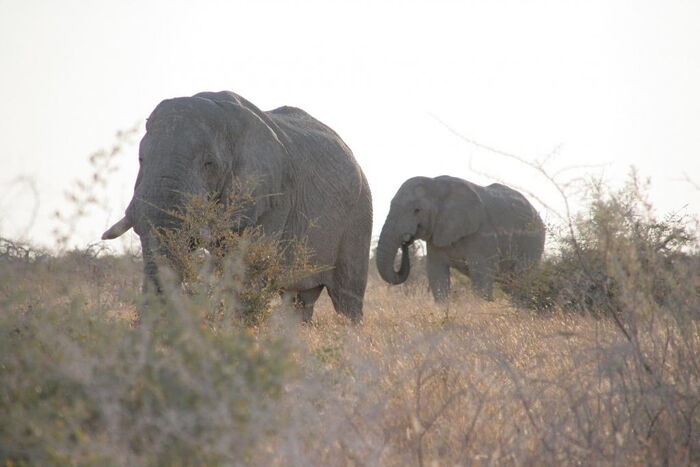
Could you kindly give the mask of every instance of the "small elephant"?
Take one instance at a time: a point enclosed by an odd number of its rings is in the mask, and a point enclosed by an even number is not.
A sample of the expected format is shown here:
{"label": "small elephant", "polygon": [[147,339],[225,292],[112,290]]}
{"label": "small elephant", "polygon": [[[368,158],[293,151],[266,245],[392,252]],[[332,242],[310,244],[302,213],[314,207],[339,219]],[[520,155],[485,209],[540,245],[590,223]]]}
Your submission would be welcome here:
{"label": "small elephant", "polygon": [[[450,286],[450,266],[469,276],[476,291],[487,299],[493,299],[493,284],[495,279],[519,273],[537,264],[543,252],[545,239],[545,227],[536,210],[520,192],[498,183],[484,187],[452,176],[440,176],[435,178],[415,177],[408,180],[401,186],[391,203],[391,208],[381,233],[376,252],[377,267],[382,278],[393,285],[406,281],[410,271],[410,262],[407,248],[416,238],[427,242],[427,274],[431,291],[436,301],[443,301],[448,297]],[[398,273],[394,267],[395,256],[400,247],[403,255]]]}
{"label": "small elephant", "polygon": [[103,239],[117,238],[132,227],[141,239],[145,275],[143,288],[160,290],[156,253],[166,254],[152,230],[164,227],[177,229],[179,220],[167,213],[182,207],[186,194],[208,194],[224,200],[238,181],[255,181],[255,203],[245,215],[246,226],[260,226],[265,234],[273,235],[282,240],[305,239],[312,251],[314,263],[321,267],[320,271],[287,287],[288,293],[294,293],[304,319],[310,321],[315,302],[325,286],[336,311],[356,322],[361,321],[367,276],[372,225],[371,193],[365,177],[349,148],[334,131],[301,109],[286,106],[269,111],[262,111],[245,99],[231,92],[203,92],[193,96],[163,100],[147,119],[146,131],[139,148],[140,165],[133,196],[124,217],[103,234]]}

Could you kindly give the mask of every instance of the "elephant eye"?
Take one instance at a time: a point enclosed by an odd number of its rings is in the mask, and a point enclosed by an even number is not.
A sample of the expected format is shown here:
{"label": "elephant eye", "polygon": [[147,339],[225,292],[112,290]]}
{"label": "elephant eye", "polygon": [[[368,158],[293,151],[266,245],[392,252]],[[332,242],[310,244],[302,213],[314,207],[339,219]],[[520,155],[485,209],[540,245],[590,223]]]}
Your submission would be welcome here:
{"label": "elephant eye", "polygon": [[420,208],[415,208],[414,210],[414,214],[418,214],[420,212]]}
{"label": "elephant eye", "polygon": [[203,155],[202,153],[201,159],[203,162],[203,168],[208,170],[213,168],[215,166],[214,161],[215,163],[216,158],[213,154],[207,151]]}

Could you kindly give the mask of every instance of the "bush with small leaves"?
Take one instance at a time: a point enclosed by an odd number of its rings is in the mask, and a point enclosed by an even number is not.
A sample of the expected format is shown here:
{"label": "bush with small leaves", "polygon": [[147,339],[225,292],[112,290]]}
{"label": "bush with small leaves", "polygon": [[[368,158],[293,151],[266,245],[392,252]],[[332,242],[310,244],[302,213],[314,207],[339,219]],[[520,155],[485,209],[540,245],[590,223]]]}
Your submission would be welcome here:
{"label": "bush with small leaves", "polygon": [[245,463],[260,438],[276,426],[274,404],[293,367],[283,340],[259,338],[252,333],[235,326],[213,326],[204,321],[197,302],[191,299],[165,303],[154,299],[137,327],[121,317],[99,312],[89,298],[73,293],[64,303],[34,302],[31,308],[21,306],[22,296],[7,297],[0,318],[0,457],[6,464],[49,465],[63,464],[174,465]]}
{"label": "bush with small leaves", "polygon": [[161,264],[177,272],[187,294],[214,306],[207,306],[207,318],[211,320],[230,319],[247,326],[257,326],[268,316],[271,302],[284,288],[309,275],[321,270],[321,266],[311,263],[312,252],[303,239],[285,240],[265,234],[261,228],[253,226],[241,228],[246,222],[245,213],[254,201],[251,189],[238,189],[224,201],[204,195],[189,196],[182,210],[169,212],[178,220],[177,228],[158,230],[157,237],[167,253],[159,259]]}
{"label": "bush with small leaves", "polygon": [[700,279],[697,272],[700,261],[698,250],[698,239],[692,219],[679,214],[672,214],[659,218],[654,212],[645,195],[647,186],[633,172],[625,186],[618,190],[609,190],[601,181],[589,184],[589,207],[572,220],[571,229],[560,235],[556,235],[557,245],[538,268],[517,278],[513,285],[515,302],[537,309],[575,311],[596,314],[638,312],[642,310],[671,311],[676,314],[700,316]]}

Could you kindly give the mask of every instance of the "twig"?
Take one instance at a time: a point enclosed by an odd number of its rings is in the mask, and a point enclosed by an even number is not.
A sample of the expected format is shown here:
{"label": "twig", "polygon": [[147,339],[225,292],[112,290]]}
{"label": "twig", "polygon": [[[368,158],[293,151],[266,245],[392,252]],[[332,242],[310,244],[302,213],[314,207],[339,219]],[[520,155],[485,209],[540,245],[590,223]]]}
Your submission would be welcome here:
{"label": "twig", "polygon": [[[522,164],[536,171],[552,185],[558,193],[564,205],[565,210],[563,214],[550,207],[529,191],[525,191],[558,217],[565,222],[575,254],[584,273],[591,281],[596,279],[583,259],[583,255],[574,226],[574,218],[568,196],[565,189],[568,185],[562,185],[556,178],[556,174],[551,174],[544,165],[551,157],[551,154],[544,158],[543,162],[529,161],[522,157],[481,143],[458,132],[436,116],[431,115],[449,131],[464,141],[476,147],[513,160]],[[616,326],[629,342],[634,342],[638,357],[648,373],[652,373],[651,368],[644,358],[636,341],[618,317],[616,311],[606,302],[605,307],[607,312],[612,318]],[[604,281],[601,285],[605,294],[610,294],[607,285]],[[555,147],[554,153],[559,150]]]}

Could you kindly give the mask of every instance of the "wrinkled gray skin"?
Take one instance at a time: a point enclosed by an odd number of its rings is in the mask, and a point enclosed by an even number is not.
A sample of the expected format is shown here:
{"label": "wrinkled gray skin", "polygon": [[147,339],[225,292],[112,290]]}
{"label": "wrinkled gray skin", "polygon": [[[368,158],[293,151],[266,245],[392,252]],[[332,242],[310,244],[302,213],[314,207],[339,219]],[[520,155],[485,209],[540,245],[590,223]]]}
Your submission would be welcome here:
{"label": "wrinkled gray skin", "polygon": [[[450,266],[470,276],[475,291],[486,298],[492,299],[494,279],[510,274],[516,274],[538,263],[543,252],[545,237],[544,225],[535,209],[519,192],[500,184],[483,187],[455,177],[441,176],[435,178],[417,177],[407,180],[400,188],[391,203],[391,208],[381,233],[376,253],[377,267],[382,278],[392,284],[400,284],[406,280],[411,269],[406,248],[416,239],[425,240],[427,245],[427,275],[432,293],[437,302],[446,299],[450,288]],[[398,248],[403,252],[398,273],[393,267]]]}
{"label": "wrinkled gray skin", "polygon": [[264,112],[232,92],[205,93],[194,96],[170,99],[161,102],[149,117],[139,151],[140,166],[133,197],[123,218],[103,234],[103,239],[115,238],[133,227],[141,240],[144,263],[144,291],[154,287],[159,290],[158,270],[154,257],[157,252],[164,254],[151,228],[177,228],[177,220],[162,211],[181,207],[184,193],[197,194],[212,193],[225,199],[235,180],[255,180],[256,204],[246,213],[247,225],[262,226],[264,232],[282,239],[306,239],[314,254],[313,263],[329,268],[288,287],[287,291],[295,294],[303,308],[302,315],[305,320],[311,320],[314,304],[325,286],[337,311],[355,322],[360,322],[366,284],[372,221],[371,195],[366,179],[350,150],[335,132],[302,110],[287,106]]}

